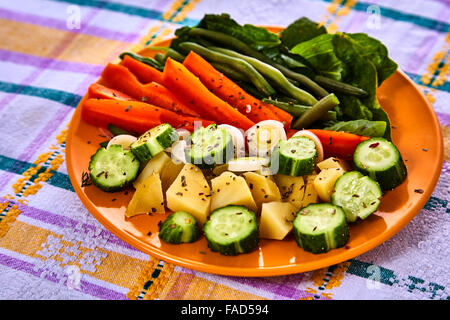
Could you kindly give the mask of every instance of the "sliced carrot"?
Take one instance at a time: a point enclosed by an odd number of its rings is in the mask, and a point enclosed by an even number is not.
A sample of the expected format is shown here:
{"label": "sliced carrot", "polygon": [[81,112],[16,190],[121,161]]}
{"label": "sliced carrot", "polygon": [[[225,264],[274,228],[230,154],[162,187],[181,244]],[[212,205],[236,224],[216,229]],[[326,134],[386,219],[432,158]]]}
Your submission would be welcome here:
{"label": "sliced carrot", "polygon": [[86,99],[83,104],[82,109],[82,119],[90,124],[101,127],[107,127],[108,123],[133,133],[140,134],[157,125],[164,123],[168,123],[175,128],[183,128],[192,131],[198,126],[207,126],[214,122],[194,117],[186,116],[182,116],[171,111],[142,102],[138,101],[123,101],[107,99]]}
{"label": "sliced carrot", "polygon": [[141,83],[146,84],[152,82],[162,83],[163,79],[163,75],[162,72],[151,66],[137,60],[127,55],[125,55],[121,62],[121,64],[131,71],[137,78]]}
{"label": "sliced carrot", "polygon": [[358,144],[363,141],[369,139],[369,137],[361,136],[345,132],[332,131],[319,129],[307,129],[316,135],[320,140],[322,144],[324,151],[325,157],[329,157],[334,156],[346,160],[352,160],[354,152]]}
{"label": "sliced carrot", "polygon": [[185,115],[197,116],[199,115],[193,108],[186,105],[172,93],[161,85],[156,83],[152,83],[145,85],[142,84],[130,70],[123,66],[109,63],[104,69],[101,76],[101,81],[107,86],[123,92],[138,100]]}
{"label": "sliced carrot", "polygon": [[143,89],[144,91],[145,97],[147,97],[147,101],[151,101],[152,104],[164,107],[170,110],[175,112],[198,117],[199,115],[194,109],[186,106],[180,99],[164,86],[160,84],[155,82],[150,83],[145,85]]}
{"label": "sliced carrot", "polygon": [[120,100],[124,100],[129,101],[134,99],[130,96],[117,90],[112,89],[104,86],[98,83],[94,83],[92,84],[91,84],[88,90],[88,97],[90,98],[107,99]]}
{"label": "sliced carrot", "polygon": [[255,123],[265,120],[278,120],[284,123],[286,128],[290,127],[293,117],[287,112],[269,104],[264,103],[247,93],[230,79],[216,69],[208,62],[204,58],[192,51],[186,57],[183,64],[186,68],[199,78],[202,83],[212,92],[217,96],[228,103]]}
{"label": "sliced carrot", "polygon": [[208,89],[200,80],[200,79],[191,72],[182,64],[168,57],[163,73],[163,84],[186,104],[193,107],[203,118],[210,119],[218,123],[229,124],[247,131],[255,123],[211,92]]}

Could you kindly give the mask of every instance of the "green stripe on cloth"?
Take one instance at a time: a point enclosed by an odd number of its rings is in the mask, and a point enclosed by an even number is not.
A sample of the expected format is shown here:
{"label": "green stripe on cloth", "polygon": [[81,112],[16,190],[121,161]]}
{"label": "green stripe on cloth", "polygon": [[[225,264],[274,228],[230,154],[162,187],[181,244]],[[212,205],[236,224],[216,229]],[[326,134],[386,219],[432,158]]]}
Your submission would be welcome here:
{"label": "green stripe on cloth", "polygon": [[[141,7],[119,3],[116,3],[99,0],[53,0],[51,1],[63,2],[83,6],[95,7],[100,9],[113,11],[142,17],[155,20],[165,21],[163,13],[153,9],[149,9]],[[198,24],[198,20],[186,18],[182,21],[178,22],[173,22],[175,23],[192,26]],[[190,1],[186,0],[185,2],[186,4]],[[183,3],[181,7],[186,6]]]}
{"label": "green stripe on cloth", "polygon": [[[378,7],[380,11],[381,16],[392,19],[398,21],[402,21],[406,22],[425,28],[445,33],[450,32],[450,24],[444,22],[429,18],[420,16],[415,14],[407,13],[375,4],[360,2],[359,1],[351,8],[357,11],[362,11],[366,12],[369,7],[374,5]],[[321,1],[330,3],[334,0],[313,0],[316,1]],[[346,3],[344,1],[343,5]]]}
{"label": "green stripe on cloth", "polygon": [[13,83],[0,81],[0,91],[8,93],[25,95],[43,98],[61,103],[68,106],[75,108],[81,100],[83,98],[79,95],[64,91],[60,90],[46,88],[26,85],[17,84]]}
{"label": "green stripe on cloth", "polygon": [[[30,163],[14,159],[6,156],[0,155],[0,170],[6,171],[12,173],[20,175],[28,169],[36,166]],[[52,177],[46,182],[49,184],[56,187],[71,191],[74,191],[73,187],[71,183],[68,175],[56,171],[52,171]],[[43,165],[43,170],[47,169]],[[31,179],[30,182],[31,182],[35,179]]]}

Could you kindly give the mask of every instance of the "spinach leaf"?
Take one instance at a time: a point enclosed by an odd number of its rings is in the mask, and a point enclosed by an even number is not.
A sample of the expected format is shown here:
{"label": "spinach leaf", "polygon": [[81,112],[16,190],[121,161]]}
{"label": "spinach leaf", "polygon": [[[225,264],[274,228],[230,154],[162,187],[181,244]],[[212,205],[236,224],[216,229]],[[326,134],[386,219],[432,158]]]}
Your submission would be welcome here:
{"label": "spinach leaf", "polygon": [[292,23],[282,31],[280,37],[282,45],[286,46],[287,48],[292,49],[296,45],[302,42],[307,41],[318,36],[322,34],[326,34],[327,32],[325,27],[318,24],[312,21],[305,17],[302,17]]}
{"label": "spinach leaf", "polygon": [[278,46],[280,44],[280,40],[277,34],[271,32],[264,28],[255,26],[250,24],[246,24],[242,26],[229,17],[231,16],[227,14],[222,14],[218,15],[214,14],[206,14],[200,22],[198,27],[220,32],[230,35],[246,43],[253,48],[259,51],[264,49]]}
{"label": "spinach leaf", "polygon": [[346,34],[358,43],[361,47],[358,51],[359,53],[371,61],[375,66],[377,70],[378,80],[378,85],[381,85],[382,82],[393,74],[396,70],[398,66],[395,62],[388,57],[388,51],[386,47],[378,40],[371,37],[364,33],[355,33],[353,34]]}
{"label": "spinach leaf", "polygon": [[298,44],[291,49],[291,53],[297,54],[307,60],[315,69],[318,74],[338,80],[342,80],[342,72],[344,71],[342,62],[336,57],[333,41],[334,35],[330,34],[323,34],[316,37]]}

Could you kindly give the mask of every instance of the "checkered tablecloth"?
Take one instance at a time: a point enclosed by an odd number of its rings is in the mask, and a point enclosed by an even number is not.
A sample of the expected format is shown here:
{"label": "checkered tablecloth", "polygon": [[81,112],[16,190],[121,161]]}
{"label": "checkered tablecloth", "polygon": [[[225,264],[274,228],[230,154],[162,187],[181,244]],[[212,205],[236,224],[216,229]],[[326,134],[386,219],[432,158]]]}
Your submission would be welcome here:
{"label": "checkered tablecloth", "polygon": [[[449,185],[450,177],[450,84],[447,79],[450,69],[450,3],[445,0],[367,0],[363,1],[349,0],[126,0],[14,0],[0,0],[0,299],[437,299],[449,299],[450,246],[448,241],[450,225]],[[240,23],[284,26],[302,16],[324,23],[330,31],[365,32],[383,41],[389,49],[390,55],[418,85],[432,104],[440,120],[445,141],[445,159],[438,185],[423,209],[408,225],[392,238],[369,252],[343,263],[311,272],[286,276],[259,278],[228,277],[198,272],[170,264],[142,253],[115,237],[89,214],[74,192],[68,177],[65,161],[65,141],[68,124],[77,105],[91,83],[96,81],[104,65],[123,51],[139,43],[170,37],[175,29],[183,25],[195,25],[205,13],[218,13],[227,12]]]}

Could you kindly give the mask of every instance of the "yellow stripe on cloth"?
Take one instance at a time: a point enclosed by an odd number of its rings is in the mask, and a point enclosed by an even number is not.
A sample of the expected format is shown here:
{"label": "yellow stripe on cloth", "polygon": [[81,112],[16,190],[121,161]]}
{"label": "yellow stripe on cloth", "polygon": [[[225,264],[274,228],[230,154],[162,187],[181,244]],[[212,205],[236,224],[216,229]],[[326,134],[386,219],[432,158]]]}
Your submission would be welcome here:
{"label": "yellow stripe on cloth", "polygon": [[0,19],[0,49],[18,52],[47,58],[51,58],[66,61],[102,65],[110,61],[121,52],[130,45],[130,43],[112,40],[84,34],[76,33],[10,20]]}
{"label": "yellow stripe on cloth", "polygon": [[[117,252],[99,248],[91,249],[86,247],[79,241],[67,241],[63,236],[48,230],[21,221],[17,221],[10,226],[10,232],[6,233],[0,240],[0,247],[13,252],[33,258],[38,258],[48,262],[49,260],[59,262],[59,267],[63,268],[68,265],[75,265],[79,267],[82,274],[88,274],[97,279],[125,288],[132,286],[135,280],[139,275],[141,270],[145,265],[145,260],[137,259]],[[67,264],[63,263],[63,254],[73,250],[70,249],[76,249],[80,253]],[[98,262],[91,258],[95,255],[91,254],[94,250],[102,254]],[[57,245],[52,250],[51,246],[56,242],[62,245],[60,249]],[[88,265],[95,267],[95,272],[89,271]],[[42,250],[52,254],[45,256]],[[28,237],[23,237],[23,234],[32,235]],[[120,272],[117,272],[117,266],[120,266]]]}

